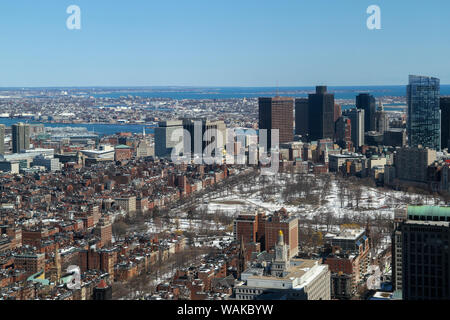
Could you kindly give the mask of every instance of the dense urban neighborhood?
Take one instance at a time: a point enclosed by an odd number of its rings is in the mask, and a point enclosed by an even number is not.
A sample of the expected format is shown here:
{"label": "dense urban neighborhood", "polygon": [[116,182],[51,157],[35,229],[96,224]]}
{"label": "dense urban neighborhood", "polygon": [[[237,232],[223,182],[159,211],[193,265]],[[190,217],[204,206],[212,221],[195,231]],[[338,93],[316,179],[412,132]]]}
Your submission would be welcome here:
{"label": "dense urban neighborhood", "polygon": [[[450,98],[439,95],[439,79],[410,76],[406,98],[387,96],[376,98],[368,93],[358,93],[354,99],[338,99],[324,87],[263,98],[186,99],[156,98],[132,90],[84,89],[48,89],[4,90],[0,95],[0,181],[0,300],[108,300],[112,299],[167,300],[357,300],[445,299],[449,297],[448,274],[448,246],[450,185],[449,178]],[[428,110],[430,120],[439,110],[439,130],[415,116]],[[433,101],[422,93],[427,90],[437,93]]]}

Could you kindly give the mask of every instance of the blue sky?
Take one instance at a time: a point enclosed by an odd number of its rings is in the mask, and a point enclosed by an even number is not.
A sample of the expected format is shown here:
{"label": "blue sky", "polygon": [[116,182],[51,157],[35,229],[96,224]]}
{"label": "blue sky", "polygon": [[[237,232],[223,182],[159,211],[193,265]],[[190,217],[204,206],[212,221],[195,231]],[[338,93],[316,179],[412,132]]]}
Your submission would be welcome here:
{"label": "blue sky", "polygon": [[[154,86],[161,85],[211,86],[312,86],[317,84],[334,85],[361,85],[406,84],[409,74],[421,74],[439,77],[442,83],[450,83],[450,0],[417,1],[413,0],[230,0],[131,0],[127,1],[85,0],[2,0],[0,4],[0,87],[19,86]],[[382,30],[367,30],[367,7],[373,3],[381,7]],[[74,31],[66,29],[67,7],[74,4],[81,8],[81,30]]]}

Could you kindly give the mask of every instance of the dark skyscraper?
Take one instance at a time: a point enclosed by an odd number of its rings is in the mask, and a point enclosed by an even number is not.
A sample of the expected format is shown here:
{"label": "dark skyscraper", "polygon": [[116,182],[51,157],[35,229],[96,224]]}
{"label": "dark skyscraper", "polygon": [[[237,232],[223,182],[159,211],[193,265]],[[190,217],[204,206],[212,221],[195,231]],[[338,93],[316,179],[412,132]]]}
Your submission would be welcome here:
{"label": "dark skyscraper", "polygon": [[30,141],[30,127],[28,124],[18,123],[12,125],[12,137],[13,153],[19,153],[23,150],[25,150],[29,149]]}
{"label": "dark skyscraper", "polygon": [[409,84],[407,87],[407,101],[408,105],[407,122],[407,132],[409,140],[409,145],[415,147],[419,145],[436,150],[441,150],[441,125],[439,101],[440,89],[440,80],[436,78],[409,75]]}
{"label": "dark skyscraper", "polygon": [[259,129],[267,129],[268,149],[272,148],[271,137],[271,129],[279,129],[279,143],[284,143],[293,141],[293,136],[294,132],[293,127],[293,115],[294,101],[292,98],[284,97],[276,97],[272,98],[259,98]]}
{"label": "dark skyscraper", "polygon": [[308,110],[309,128],[309,140],[317,140],[327,138],[334,138],[334,130],[335,126],[334,121],[334,112],[335,106],[334,99],[334,95],[327,93],[327,86],[316,86],[316,94],[309,94],[309,106]]}
{"label": "dark skyscraper", "polygon": [[441,120],[441,147],[442,149],[447,148],[449,148],[450,144],[449,145],[450,133],[450,96],[445,96],[447,97],[442,97],[440,98]]}
{"label": "dark skyscraper", "polygon": [[376,103],[375,99],[372,95],[365,93],[361,93],[363,94],[359,94],[356,98],[356,108],[359,109],[363,109],[364,111],[364,127],[366,132],[371,131],[376,131],[375,120],[376,107]]}
{"label": "dark skyscraper", "polygon": [[5,151],[4,147],[5,137],[5,125],[1,124],[0,125],[0,155],[4,155]]}
{"label": "dark skyscraper", "polygon": [[[205,118],[184,118],[182,121],[183,127],[190,135],[190,141],[188,144],[188,140],[185,136],[184,147],[184,152],[189,153],[193,156],[201,157],[208,145],[212,148],[212,156],[216,156],[215,151],[223,150],[226,140],[226,124],[222,121],[210,121]],[[221,134],[221,142],[217,138],[217,134]]]}
{"label": "dark skyscraper", "polygon": [[308,125],[308,107],[309,103],[307,98],[297,98],[299,99],[295,99],[295,134],[297,135],[301,135],[304,137],[308,135],[309,126]]}
{"label": "dark skyscraper", "polygon": [[450,211],[448,207],[419,206],[408,206],[407,215],[395,222],[395,228],[392,239],[393,257],[393,281],[396,290],[401,290],[403,300],[450,300],[450,253],[448,245],[450,238]]}
{"label": "dark skyscraper", "polygon": [[[171,157],[172,151],[177,145],[178,141],[172,141],[172,134],[177,130],[182,130],[183,128],[181,120],[175,120],[173,121],[163,121],[159,122],[158,126],[155,130],[155,136],[154,134],[155,144],[155,155],[158,157]],[[185,150],[181,150],[181,154],[182,152]]]}

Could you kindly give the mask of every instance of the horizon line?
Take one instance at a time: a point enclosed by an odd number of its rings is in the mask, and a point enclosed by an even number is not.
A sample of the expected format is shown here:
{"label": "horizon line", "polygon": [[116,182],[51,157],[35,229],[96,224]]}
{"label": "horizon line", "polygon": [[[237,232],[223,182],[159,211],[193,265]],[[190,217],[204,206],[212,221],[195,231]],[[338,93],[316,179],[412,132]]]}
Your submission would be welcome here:
{"label": "horizon line", "polygon": [[[337,87],[394,87],[407,86],[407,84],[366,85],[331,85],[318,84],[314,85],[305,85],[267,86],[241,86],[225,85],[221,86],[215,85],[214,86],[202,85],[197,86],[193,85],[126,85],[115,86],[101,85],[87,85],[65,86],[0,86],[0,90],[9,89],[76,89],[99,88],[103,88],[110,89],[115,88],[119,89],[136,88],[315,88],[316,86]],[[450,86],[450,83],[446,84],[440,84],[440,86]]]}

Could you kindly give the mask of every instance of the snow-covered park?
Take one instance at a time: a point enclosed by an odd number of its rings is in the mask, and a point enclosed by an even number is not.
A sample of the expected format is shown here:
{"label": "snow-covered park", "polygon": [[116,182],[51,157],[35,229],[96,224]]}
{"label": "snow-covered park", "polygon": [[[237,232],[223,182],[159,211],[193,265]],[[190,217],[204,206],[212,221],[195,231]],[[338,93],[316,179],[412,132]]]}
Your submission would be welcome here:
{"label": "snow-covered park", "polygon": [[[427,199],[420,195],[408,194],[402,191],[389,190],[367,186],[360,184],[360,194],[356,200],[356,195],[350,193],[358,193],[352,187],[351,182],[340,182],[348,184],[344,191],[335,177],[330,176],[330,184],[325,195],[319,195],[323,190],[320,184],[324,182],[320,176],[316,176],[317,190],[311,190],[310,198],[319,196],[323,198],[317,203],[311,203],[308,198],[299,197],[299,201],[287,201],[283,195],[288,181],[293,177],[289,174],[280,174],[273,177],[256,177],[254,183],[251,187],[235,187],[232,192],[218,194],[199,206],[205,209],[211,214],[219,212],[235,216],[240,213],[261,209],[267,212],[272,212],[284,208],[294,215],[305,218],[311,218],[315,215],[320,214],[330,213],[337,217],[360,215],[369,217],[381,216],[385,218],[393,218],[394,210],[405,208],[407,203],[413,203],[420,200],[423,204],[436,204],[433,198]],[[270,193],[265,192],[263,188],[271,188]],[[269,181],[262,182],[263,178]]]}

